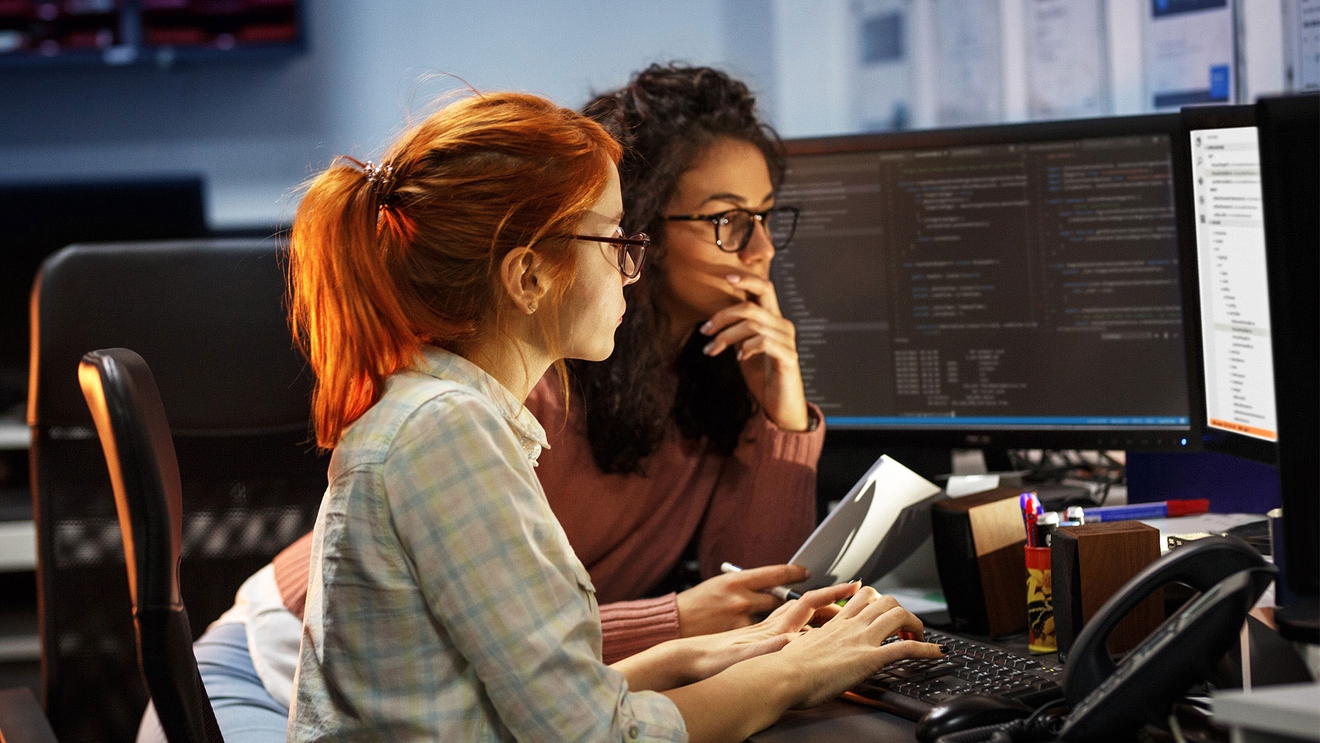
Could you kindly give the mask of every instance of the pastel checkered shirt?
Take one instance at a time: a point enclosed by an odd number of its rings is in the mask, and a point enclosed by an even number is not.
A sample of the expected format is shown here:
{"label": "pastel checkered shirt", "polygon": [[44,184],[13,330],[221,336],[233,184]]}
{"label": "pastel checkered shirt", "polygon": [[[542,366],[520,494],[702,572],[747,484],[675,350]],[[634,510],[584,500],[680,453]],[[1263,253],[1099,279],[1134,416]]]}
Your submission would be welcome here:
{"label": "pastel checkered shirt", "polygon": [[686,741],[685,723],[674,704],[658,692],[629,692],[624,677],[601,662],[601,627],[593,585],[548,504],[532,467],[546,442],[544,429],[523,405],[489,375],[458,355],[430,348],[415,368],[390,376],[382,399],[348,429],[331,457],[328,486],[314,530],[308,595],[288,740],[599,741]]}

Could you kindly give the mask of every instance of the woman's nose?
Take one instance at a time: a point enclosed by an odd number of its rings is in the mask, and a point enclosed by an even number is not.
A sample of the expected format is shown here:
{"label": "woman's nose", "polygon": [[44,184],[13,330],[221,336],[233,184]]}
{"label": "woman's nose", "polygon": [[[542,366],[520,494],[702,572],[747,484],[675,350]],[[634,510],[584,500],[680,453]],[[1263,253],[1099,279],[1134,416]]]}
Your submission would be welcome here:
{"label": "woman's nose", "polygon": [[747,245],[738,255],[745,264],[754,264],[762,262],[770,263],[776,252],[767,227],[764,223],[758,220],[754,224],[752,234]]}

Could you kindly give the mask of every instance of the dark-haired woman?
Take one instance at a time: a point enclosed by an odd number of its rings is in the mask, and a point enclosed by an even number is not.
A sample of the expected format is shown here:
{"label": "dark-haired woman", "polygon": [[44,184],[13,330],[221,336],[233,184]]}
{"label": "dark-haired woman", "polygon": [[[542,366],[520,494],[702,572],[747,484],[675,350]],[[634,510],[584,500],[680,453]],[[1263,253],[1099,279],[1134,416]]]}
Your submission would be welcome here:
{"label": "dark-haired woman", "polygon": [[[570,362],[568,421],[559,380],[553,371],[533,389],[525,404],[545,428],[551,446],[540,456],[536,474],[575,552],[589,571],[601,605],[607,663],[670,639],[707,634],[750,624],[779,603],[760,589],[804,579],[802,569],[782,565],[814,526],[815,468],[824,434],[820,413],[805,400],[791,323],[782,317],[768,271],[777,245],[790,237],[796,215],[773,200],[784,170],[775,135],[756,115],[754,98],[743,84],[709,68],[651,66],[620,90],[597,97],[583,109],[626,147],[619,168],[625,215],[622,229],[653,236],[641,280],[625,289],[629,309],[615,338],[616,351],[604,362]],[[221,723],[240,721],[247,739],[273,739],[286,714],[306,590],[310,540],[304,538],[246,583],[235,606],[199,644],[198,654],[213,701],[221,688]],[[667,592],[685,553],[697,557],[704,582],[678,593]],[[760,569],[720,576],[722,561]]]}

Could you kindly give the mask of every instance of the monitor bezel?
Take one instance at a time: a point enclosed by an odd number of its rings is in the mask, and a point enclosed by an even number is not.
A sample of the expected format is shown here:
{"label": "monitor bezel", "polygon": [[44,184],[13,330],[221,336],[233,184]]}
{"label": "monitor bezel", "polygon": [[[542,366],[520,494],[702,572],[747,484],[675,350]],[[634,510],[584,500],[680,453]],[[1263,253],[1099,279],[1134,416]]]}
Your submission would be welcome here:
{"label": "monitor bezel", "polygon": [[[1276,389],[1291,390],[1287,404],[1278,406],[1279,432],[1279,468],[1287,582],[1294,594],[1314,600],[1320,585],[1317,556],[1320,502],[1316,494],[1317,453],[1320,449],[1320,422],[1316,419],[1320,394],[1320,345],[1317,341],[1317,319],[1320,315],[1320,299],[1317,295],[1317,235],[1320,231],[1314,209],[1320,190],[1320,160],[1315,156],[1320,144],[1320,94],[1308,93],[1274,98],[1263,98],[1256,103],[1262,163],[1262,189],[1265,200],[1266,243],[1274,349]],[[1307,131],[1299,138],[1292,127],[1306,127]],[[1300,172],[1302,164],[1310,165],[1306,172]]]}
{"label": "monitor bezel", "polygon": [[1183,131],[1175,145],[1185,166],[1176,169],[1174,176],[1178,234],[1185,287],[1196,287],[1194,291],[1184,298],[1184,312],[1196,320],[1187,324],[1189,352],[1189,377],[1195,375],[1198,394],[1192,402],[1201,445],[1204,450],[1225,454],[1273,465],[1277,460],[1277,444],[1257,438],[1209,427],[1204,370],[1204,341],[1200,316],[1199,261],[1195,223],[1195,202],[1192,171],[1191,132],[1201,130],[1256,126],[1255,107],[1250,105],[1186,106],[1180,113]]}
{"label": "monitor bezel", "polygon": [[[1181,236],[1185,229],[1179,220],[1176,227],[1184,305],[1184,357],[1188,367],[1187,383],[1189,422],[1185,428],[988,428],[975,426],[928,428],[901,426],[829,426],[829,438],[832,443],[878,445],[967,448],[1122,449],[1190,451],[1199,449],[1198,413],[1195,402],[1200,395],[1191,372],[1191,348],[1187,345],[1189,320],[1186,305],[1185,247]],[[785,155],[792,156],[949,147],[968,147],[1129,136],[1163,135],[1169,139],[1171,163],[1175,175],[1182,166],[1176,144],[1182,130],[1178,113],[1157,114],[955,128],[788,139],[783,141]],[[1175,212],[1179,201],[1176,176],[1173,184]]]}

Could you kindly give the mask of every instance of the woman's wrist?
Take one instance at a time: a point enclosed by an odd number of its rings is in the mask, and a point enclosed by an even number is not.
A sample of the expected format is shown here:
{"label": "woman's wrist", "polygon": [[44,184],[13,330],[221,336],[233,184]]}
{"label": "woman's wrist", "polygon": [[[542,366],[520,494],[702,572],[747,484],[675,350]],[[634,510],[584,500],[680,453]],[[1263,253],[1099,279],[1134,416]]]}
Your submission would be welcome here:
{"label": "woman's wrist", "polygon": [[792,433],[808,433],[817,429],[820,422],[813,408],[804,402],[799,412],[787,413],[777,411],[773,414],[767,411],[766,416],[769,421],[782,431]]}
{"label": "woman's wrist", "polygon": [[693,642],[693,638],[681,638],[663,642],[615,663],[611,667],[623,673],[628,682],[629,688],[636,691],[648,690],[663,691],[686,685],[701,679],[699,668],[704,657],[697,643]]}

